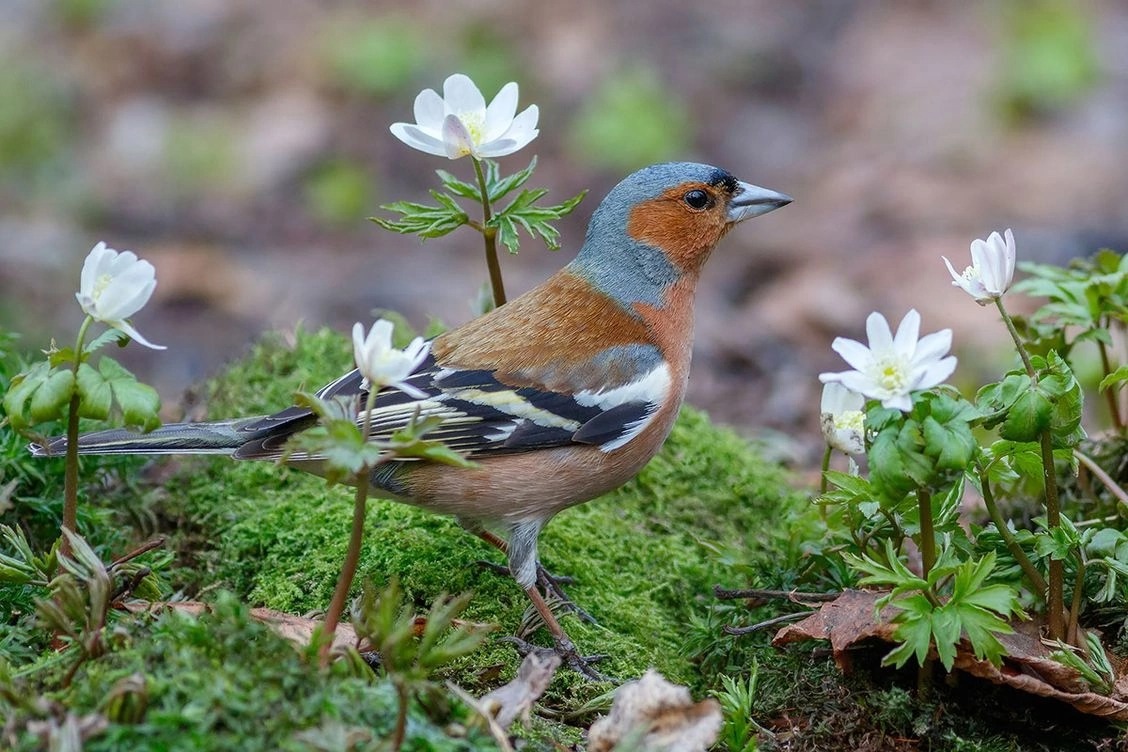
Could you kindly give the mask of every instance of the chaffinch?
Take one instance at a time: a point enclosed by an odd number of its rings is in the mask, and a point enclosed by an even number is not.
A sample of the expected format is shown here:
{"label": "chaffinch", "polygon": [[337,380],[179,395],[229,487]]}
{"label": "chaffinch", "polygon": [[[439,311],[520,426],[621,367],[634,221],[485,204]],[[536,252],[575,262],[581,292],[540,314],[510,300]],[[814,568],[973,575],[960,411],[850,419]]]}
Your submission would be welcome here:
{"label": "chaffinch", "polygon": [[[445,418],[435,436],[477,463],[472,469],[408,460],[380,465],[370,475],[370,486],[376,494],[457,518],[463,525],[507,553],[510,573],[527,593],[552,634],[558,651],[569,665],[587,676],[598,676],[577,652],[536,587],[558,591],[557,584],[538,564],[537,543],[540,530],[559,511],[594,498],[627,482],[657,453],[672,428],[685,392],[691,356],[694,297],[700,270],[719,240],[737,223],[789,204],[789,196],[739,181],[730,172],[708,165],[682,162],[654,165],[635,172],[614,187],[593,214],[582,248],[574,260],[537,287],[497,309],[435,338],[427,358],[406,381],[425,396],[418,398],[389,387],[375,401],[371,434],[384,437],[405,424],[416,410]],[[237,459],[277,459],[289,437],[317,422],[310,410],[294,406],[271,416],[210,423],[168,424],[144,436],[116,429],[81,436],[79,453],[226,453]],[[355,369],[319,391],[322,399],[364,393],[363,377]],[[56,453],[65,450],[65,437],[32,451]],[[297,465],[316,472],[316,465],[305,460]],[[507,533],[507,541],[490,532],[498,528]]]}

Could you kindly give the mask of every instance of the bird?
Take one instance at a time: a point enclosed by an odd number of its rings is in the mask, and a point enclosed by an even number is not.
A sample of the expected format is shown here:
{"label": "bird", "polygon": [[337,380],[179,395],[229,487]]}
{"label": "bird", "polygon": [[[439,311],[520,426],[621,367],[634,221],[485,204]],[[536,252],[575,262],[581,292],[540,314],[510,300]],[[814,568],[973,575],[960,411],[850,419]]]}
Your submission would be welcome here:
{"label": "bird", "polygon": [[[433,338],[426,358],[405,381],[416,394],[386,386],[376,394],[369,435],[385,439],[419,414],[443,418],[435,436],[473,462],[471,468],[421,461],[391,461],[373,468],[367,481],[374,494],[450,516],[506,554],[509,573],[526,593],[551,634],[555,652],[572,668],[588,678],[602,678],[564,631],[537,586],[563,599],[558,581],[539,564],[538,537],[545,524],[560,511],[598,497],[632,479],[659,450],[672,429],[686,392],[692,349],[695,296],[702,268],[718,243],[736,224],[790,204],[791,196],[738,180],[728,170],[693,162],[667,162],[639,169],[614,186],[593,213],[582,245],[574,259],[536,287],[485,314]],[[271,415],[201,423],[166,424],[147,434],[115,428],[86,434],[78,438],[79,454],[226,454],[237,460],[278,460],[292,436],[315,425],[318,418],[306,407],[293,406]],[[356,395],[364,405],[368,384],[355,369],[322,388],[316,395],[323,400]],[[66,451],[65,436],[31,446],[38,456]],[[309,459],[293,464],[317,472],[317,462]],[[524,651],[533,647],[515,639]]]}

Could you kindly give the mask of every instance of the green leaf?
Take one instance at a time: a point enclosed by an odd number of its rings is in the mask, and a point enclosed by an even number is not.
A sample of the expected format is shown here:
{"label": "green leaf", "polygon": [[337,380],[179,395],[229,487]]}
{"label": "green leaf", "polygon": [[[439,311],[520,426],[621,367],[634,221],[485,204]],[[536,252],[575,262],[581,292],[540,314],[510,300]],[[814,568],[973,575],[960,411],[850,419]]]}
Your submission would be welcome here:
{"label": "green leaf", "polygon": [[533,173],[537,164],[537,159],[535,155],[528,166],[522,170],[507,177],[499,177],[498,164],[491,160],[485,160],[487,167],[486,175],[487,183],[487,194],[492,204],[526,183]]}
{"label": "green leaf", "polygon": [[510,204],[491,218],[487,225],[497,230],[498,238],[510,253],[516,253],[519,245],[518,229],[522,229],[531,237],[539,237],[549,250],[557,250],[559,246],[559,232],[550,222],[571,213],[588,192],[582,192],[560,204],[552,206],[537,206],[535,202],[548,193],[547,189],[523,190]]}
{"label": "green leaf", "polygon": [[440,205],[434,206],[404,201],[381,205],[381,209],[401,214],[402,218],[398,220],[391,220],[375,217],[368,218],[383,228],[402,234],[414,234],[424,238],[431,238],[443,236],[469,222],[469,217],[457,204],[453,198],[433,189],[431,194]]}
{"label": "green leaf", "polygon": [[84,362],[79,366],[77,378],[77,388],[80,399],[79,408],[79,416],[99,420],[104,420],[108,418],[112,407],[112,389],[103,375],[88,363]]}
{"label": "green leaf", "polygon": [[133,374],[111,358],[103,356],[99,362],[99,372],[112,391],[115,405],[120,412],[125,425],[139,428],[144,431],[152,430],[160,425],[159,413],[160,407],[159,396],[155,389],[138,381]]}
{"label": "green leaf", "polygon": [[60,368],[49,371],[32,392],[28,409],[28,416],[32,424],[66,417],[67,410],[75,389],[74,372],[68,368]]}
{"label": "green leaf", "polygon": [[122,346],[128,344],[130,337],[117,329],[110,328],[103,332],[97,337],[89,343],[84,346],[84,357],[89,355],[104,346],[113,343]]}
{"label": "green leaf", "polygon": [[1121,388],[1124,383],[1128,381],[1128,365],[1122,365],[1102,379],[1099,385],[1098,389],[1103,392],[1112,387]]}
{"label": "green leaf", "polygon": [[436,172],[444,186],[453,193],[460,196],[481,202],[481,193],[477,185],[459,179],[449,172],[439,169]]}

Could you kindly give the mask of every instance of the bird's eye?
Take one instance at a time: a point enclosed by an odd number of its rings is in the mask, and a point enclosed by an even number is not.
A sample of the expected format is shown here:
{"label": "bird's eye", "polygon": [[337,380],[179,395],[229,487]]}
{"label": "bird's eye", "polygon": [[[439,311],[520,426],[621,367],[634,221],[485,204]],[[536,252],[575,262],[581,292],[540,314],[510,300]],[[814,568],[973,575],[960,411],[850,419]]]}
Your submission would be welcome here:
{"label": "bird's eye", "polygon": [[694,209],[704,209],[710,202],[710,197],[705,191],[698,189],[687,191],[683,198],[687,205]]}

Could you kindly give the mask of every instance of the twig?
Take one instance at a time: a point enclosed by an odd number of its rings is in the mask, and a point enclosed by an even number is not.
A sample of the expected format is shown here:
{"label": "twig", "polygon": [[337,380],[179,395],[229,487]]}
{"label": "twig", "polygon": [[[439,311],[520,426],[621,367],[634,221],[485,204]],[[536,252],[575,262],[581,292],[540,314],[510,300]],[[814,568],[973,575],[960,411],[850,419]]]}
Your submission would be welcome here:
{"label": "twig", "polygon": [[1128,495],[1120,485],[1091,458],[1078,450],[1074,449],[1073,452],[1075,458],[1114,495],[1127,512],[1128,510]]}
{"label": "twig", "polygon": [[796,612],[779,616],[745,627],[735,627],[728,625],[724,625],[721,629],[727,634],[737,636],[749,634],[780,624],[799,620],[807,617],[810,613],[800,612]]}
{"label": "twig", "polygon": [[732,600],[756,598],[771,600],[781,599],[795,601],[829,602],[839,597],[842,593],[813,593],[790,590],[744,589],[727,589],[715,584],[714,593],[716,598],[724,600]]}
{"label": "twig", "polygon": [[113,569],[152,550],[163,546],[168,538],[163,535],[159,535],[131,551],[116,559],[109,565],[108,569]]}

